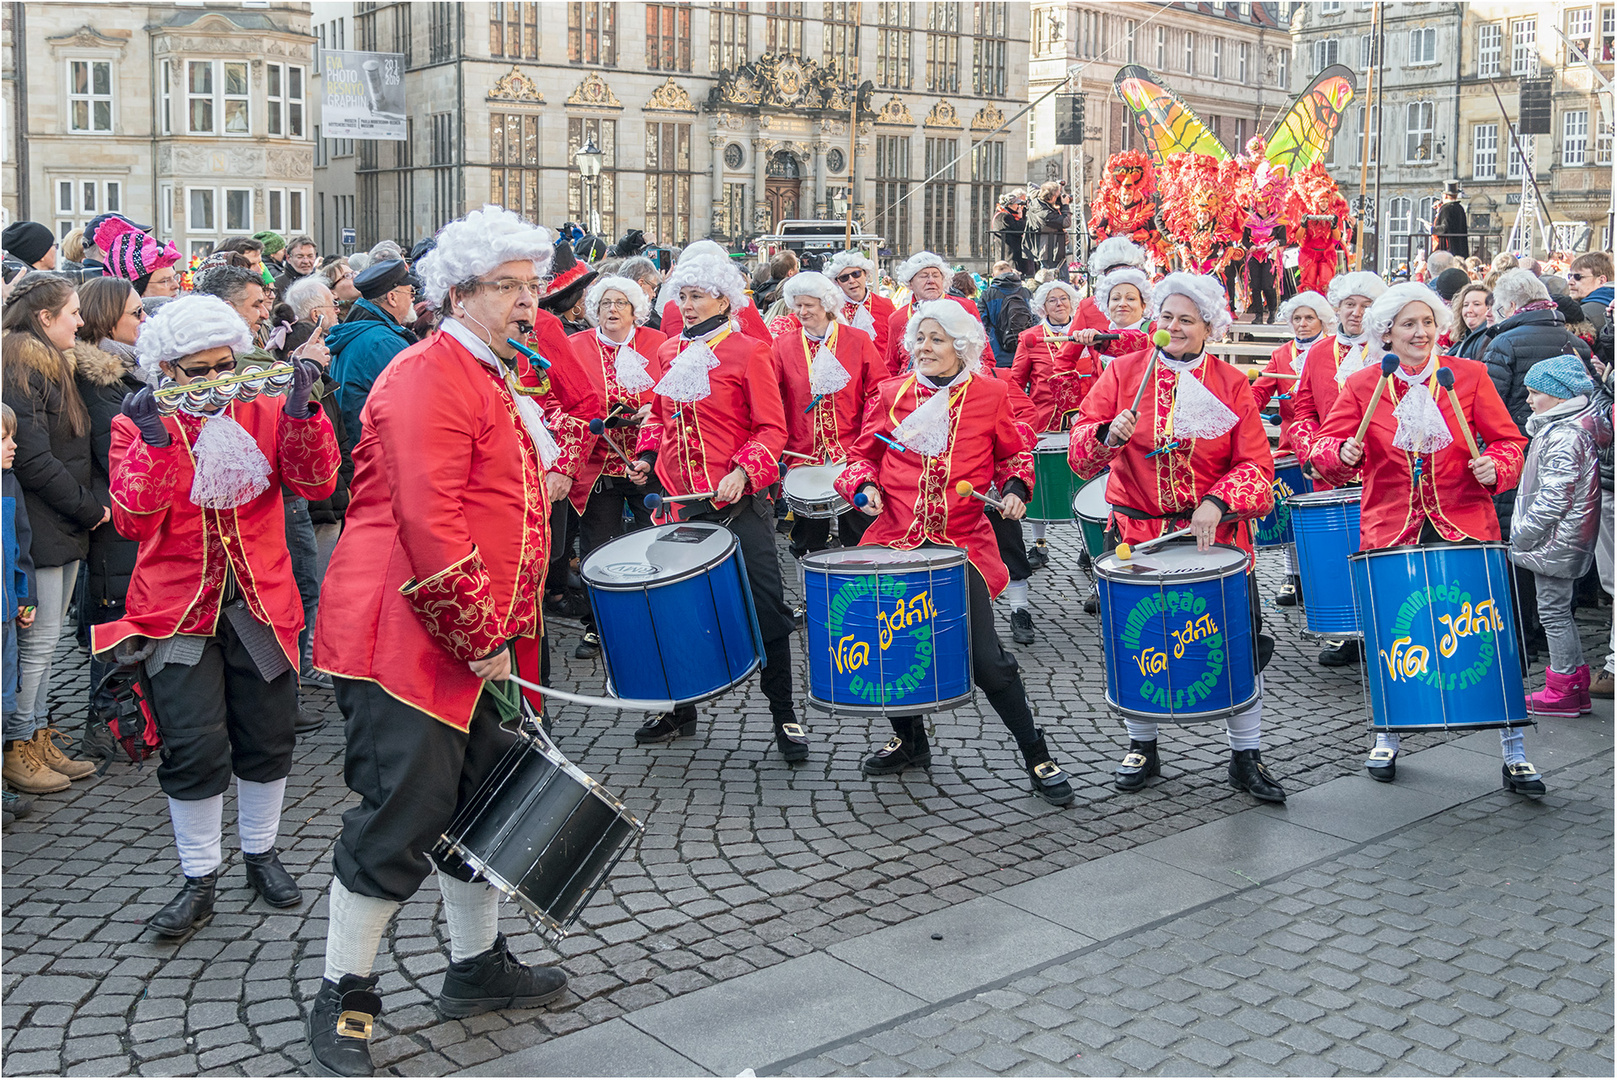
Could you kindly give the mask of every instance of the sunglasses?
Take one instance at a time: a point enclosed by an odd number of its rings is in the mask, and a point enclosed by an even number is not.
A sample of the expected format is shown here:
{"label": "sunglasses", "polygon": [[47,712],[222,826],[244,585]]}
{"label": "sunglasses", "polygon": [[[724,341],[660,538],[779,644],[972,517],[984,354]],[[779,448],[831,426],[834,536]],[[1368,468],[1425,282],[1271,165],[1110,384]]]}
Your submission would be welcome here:
{"label": "sunglasses", "polygon": [[1568,280],[1573,281],[1581,280],[1587,278],[1593,278],[1594,275],[1590,273],[1580,272],[1574,272],[1567,275]]}
{"label": "sunglasses", "polygon": [[841,283],[850,283],[857,280],[863,276],[864,271],[859,270],[844,273],[838,276],[836,280]]}
{"label": "sunglasses", "polygon": [[145,321],[148,317],[148,313],[143,305],[137,305],[133,310],[127,310],[124,314],[125,317],[134,317],[139,321]]}
{"label": "sunglasses", "polygon": [[233,356],[211,366],[195,368],[182,366],[178,369],[191,379],[204,379],[219,374],[233,372],[237,365],[237,361]]}

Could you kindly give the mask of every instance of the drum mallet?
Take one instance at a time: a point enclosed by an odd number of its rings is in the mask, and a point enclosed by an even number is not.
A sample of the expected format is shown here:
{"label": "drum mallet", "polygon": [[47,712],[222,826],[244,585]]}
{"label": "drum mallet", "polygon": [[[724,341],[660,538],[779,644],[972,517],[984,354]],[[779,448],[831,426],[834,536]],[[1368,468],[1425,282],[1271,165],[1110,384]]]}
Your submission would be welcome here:
{"label": "drum mallet", "polygon": [[1120,542],[1113,551],[1120,561],[1128,561],[1136,554],[1144,551],[1148,548],[1160,545],[1172,540],[1193,535],[1193,529],[1188,527],[1140,542],[1137,546]]}
{"label": "drum mallet", "polygon": [[[1130,412],[1137,417],[1140,404],[1147,386],[1151,384],[1153,380],[1158,357],[1158,353],[1154,351],[1150,362],[1130,407]],[[1152,341],[1158,350],[1166,348],[1171,339],[1167,331],[1159,330],[1152,335]]]}
{"label": "drum mallet", "polygon": [[816,457],[787,450],[783,450],[781,455],[818,463],[820,459]]}
{"label": "drum mallet", "polygon": [[[633,471],[636,463],[629,458],[615,442],[602,439],[623,462],[628,470]],[[596,418],[589,421],[589,430],[593,435],[601,436],[606,429],[606,425],[603,420]]]}
{"label": "drum mallet", "polygon": [[532,362],[538,365],[543,371],[551,368],[551,363],[537,352],[530,347],[514,338],[507,337],[507,344],[515,349]]}
{"label": "drum mallet", "polygon": [[655,493],[650,493],[645,496],[642,504],[650,511],[657,512],[664,506],[684,502],[697,502],[715,498],[715,492],[707,492],[705,493],[696,493],[680,496],[665,496]]}
{"label": "drum mallet", "polygon": [[559,690],[527,681],[512,674],[507,676],[508,680],[523,688],[543,695],[578,704],[636,712],[657,713],[672,712],[678,704],[670,699],[665,701],[593,697]]}
{"label": "drum mallet", "polygon": [[1394,353],[1388,353],[1383,358],[1380,365],[1381,374],[1367,408],[1354,437],[1354,441],[1362,448],[1367,429],[1392,374],[1400,364],[1399,358]]}
{"label": "drum mallet", "polygon": [[1463,432],[1472,460],[1481,456],[1469,422],[1461,406],[1455,387],[1455,375],[1452,369],[1440,366],[1435,373],[1438,384],[1446,391],[1457,420]]}
{"label": "drum mallet", "polygon": [[961,479],[955,486],[956,493],[963,497],[974,497],[980,500],[990,507],[1003,512],[1005,508],[1000,501],[976,491],[970,482]]}

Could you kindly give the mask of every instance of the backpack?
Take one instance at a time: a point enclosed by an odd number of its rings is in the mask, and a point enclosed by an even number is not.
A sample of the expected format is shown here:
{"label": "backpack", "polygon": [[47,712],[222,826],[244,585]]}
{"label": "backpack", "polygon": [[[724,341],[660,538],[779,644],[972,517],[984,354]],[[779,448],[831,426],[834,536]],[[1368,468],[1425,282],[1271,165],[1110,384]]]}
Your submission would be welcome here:
{"label": "backpack", "polygon": [[113,738],[128,756],[131,762],[138,765],[158,752],[161,742],[143,662],[114,667],[102,679],[100,689],[110,694],[113,704],[105,719]]}
{"label": "backpack", "polygon": [[1014,356],[1020,334],[1036,323],[1028,300],[1023,290],[1007,293],[997,287],[991,287],[987,308],[988,322],[996,336],[996,353]]}

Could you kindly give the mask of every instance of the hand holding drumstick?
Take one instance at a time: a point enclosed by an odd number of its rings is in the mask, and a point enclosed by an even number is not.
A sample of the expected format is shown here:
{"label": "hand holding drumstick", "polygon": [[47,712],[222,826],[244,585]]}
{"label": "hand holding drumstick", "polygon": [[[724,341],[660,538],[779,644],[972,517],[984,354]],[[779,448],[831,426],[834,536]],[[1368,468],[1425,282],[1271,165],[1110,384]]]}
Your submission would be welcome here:
{"label": "hand holding drumstick", "polygon": [[1468,465],[1475,479],[1484,487],[1491,488],[1498,482],[1497,464],[1493,460],[1481,454],[1472,431],[1470,423],[1461,406],[1455,387],[1455,376],[1452,369],[1439,367],[1435,378],[1447,394],[1457,422],[1460,426],[1470,453]]}
{"label": "hand holding drumstick", "polygon": [[1357,467],[1364,459],[1364,438],[1371,419],[1384,392],[1391,374],[1399,366],[1400,360],[1395,354],[1387,353],[1380,364],[1381,374],[1360,424],[1354,436],[1345,441],[1338,452],[1343,465],[1349,468]]}

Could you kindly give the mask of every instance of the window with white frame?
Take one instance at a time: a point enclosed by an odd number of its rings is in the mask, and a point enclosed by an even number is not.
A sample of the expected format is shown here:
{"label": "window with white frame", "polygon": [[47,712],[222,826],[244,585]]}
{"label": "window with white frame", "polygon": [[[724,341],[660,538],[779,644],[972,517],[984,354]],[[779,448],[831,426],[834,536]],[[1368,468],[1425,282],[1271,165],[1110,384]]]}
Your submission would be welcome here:
{"label": "window with white frame", "polygon": [[1136,57],[1135,37],[1138,24],[1133,20],[1125,20],[1124,28],[1126,47],[1126,63],[1132,64],[1137,62]]}
{"label": "window with white frame", "polygon": [[1156,67],[1160,70],[1166,66],[1166,29],[1159,25],[1155,32]]}
{"label": "window with white frame", "polygon": [[1434,102],[1411,102],[1406,105],[1406,162],[1428,162],[1433,156],[1434,119],[1435,109]]}
{"label": "window with white frame", "polygon": [[308,196],[304,189],[270,189],[266,192],[267,202],[268,230],[284,233],[296,233],[306,231],[305,219]]}
{"label": "window with white frame", "polygon": [[1223,39],[1214,37],[1212,44],[1212,78],[1221,80],[1224,76],[1222,63],[1223,49]]}
{"label": "window with white frame", "polygon": [[174,189],[172,185],[160,185],[159,190],[159,202],[157,218],[160,232],[164,237],[170,237],[174,234],[173,219],[173,211]]}
{"label": "window with white frame", "polygon": [[1594,32],[1594,9],[1590,7],[1569,9],[1566,14],[1567,37],[1578,43],[1579,46],[1587,51]]}
{"label": "window with white frame", "polygon": [[1341,14],[1344,5],[1338,0],[1323,0],[1319,5],[1320,14],[1325,15]]}
{"label": "window with white frame", "polygon": [[1499,124],[1495,123],[1473,124],[1473,178],[1479,180],[1489,180],[1497,178],[1498,160]]}
{"label": "window with white frame", "polygon": [[1184,72],[1188,75],[1194,75],[1194,66],[1195,36],[1193,32],[1187,30],[1184,34]]}
{"label": "window with white frame", "polygon": [[223,229],[227,232],[253,232],[253,190],[249,188],[227,188],[223,190],[224,211]]}
{"label": "window with white frame", "polygon": [[1532,76],[1538,73],[1538,54],[1536,30],[1536,17],[1511,21],[1512,55],[1511,74],[1516,76],[1525,75]]}
{"label": "window with white frame", "polygon": [[122,180],[79,179],[56,179],[53,184],[57,225],[62,232],[70,231],[98,214],[124,212],[122,201]]}
{"label": "window with white frame", "polygon": [[266,68],[267,133],[271,136],[298,139],[304,138],[305,103],[304,98],[304,69],[298,65],[268,64]]}
{"label": "window with white frame", "polygon": [[1501,72],[1501,64],[1503,29],[1498,23],[1485,23],[1478,27],[1478,77],[1498,76]]}
{"label": "window with white frame", "polygon": [[1595,164],[1609,166],[1613,164],[1613,134],[1612,125],[1608,124],[1603,118],[1596,116],[1597,132],[1595,156]]}
{"label": "window with white frame", "polygon": [[1410,32],[1408,64],[1412,66],[1432,64],[1436,63],[1436,27],[1416,28]]}
{"label": "window with white frame", "polygon": [[1281,48],[1276,51],[1276,74],[1277,86],[1283,89],[1289,88],[1290,82],[1290,63],[1292,54],[1290,49]]}
{"label": "window with white frame", "polygon": [[217,233],[217,220],[214,188],[186,188],[186,232],[191,233]]}
{"label": "window with white frame", "polygon": [[1587,110],[1567,110],[1563,115],[1561,163],[1563,167],[1580,167],[1586,165],[1589,127],[1589,114]]}
{"label": "window with white frame", "polygon": [[1600,41],[1597,59],[1603,62],[1611,62],[1617,54],[1617,7],[1603,5],[1600,11]]}
{"label": "window with white frame", "polygon": [[1249,57],[1250,53],[1249,44],[1241,41],[1238,46],[1237,69],[1237,81],[1243,85],[1247,83],[1249,71]]}
{"label": "window with white frame", "polygon": [[1410,235],[1412,227],[1412,201],[1405,197],[1395,197],[1389,201],[1388,213],[1389,237],[1389,257],[1395,261],[1407,261],[1410,256]]}
{"label": "window with white frame", "polygon": [[1516,144],[1513,139],[1508,149],[1507,179],[1518,180],[1523,176],[1523,162],[1521,154]]}
{"label": "window with white frame", "polygon": [[187,130],[189,134],[240,136],[251,136],[249,67],[246,62],[202,60],[186,61]]}
{"label": "window with white frame", "polygon": [[111,62],[106,60],[75,59],[68,62],[69,130],[75,133],[110,133],[113,128],[113,102]]}
{"label": "window with white frame", "polygon": [[1359,69],[1366,71],[1375,66],[1378,58],[1375,38],[1367,33],[1359,38]]}
{"label": "window with white frame", "polygon": [[[1358,165],[1365,162],[1376,163],[1378,155],[1380,106],[1368,110],[1364,105],[1357,108],[1359,139],[1359,150]],[[1370,126],[1367,130],[1367,122]]]}
{"label": "window with white frame", "polygon": [[1314,62],[1314,74],[1318,74],[1326,68],[1338,62],[1340,44],[1337,38],[1327,38],[1315,41],[1313,50]]}

